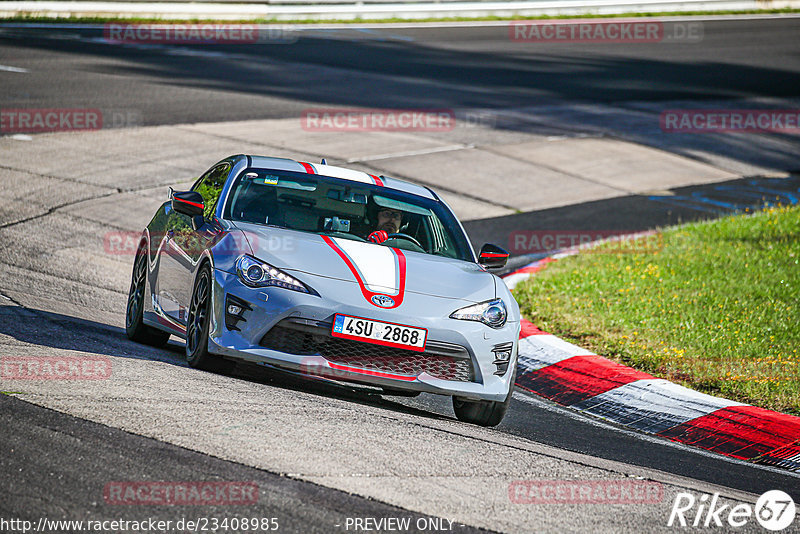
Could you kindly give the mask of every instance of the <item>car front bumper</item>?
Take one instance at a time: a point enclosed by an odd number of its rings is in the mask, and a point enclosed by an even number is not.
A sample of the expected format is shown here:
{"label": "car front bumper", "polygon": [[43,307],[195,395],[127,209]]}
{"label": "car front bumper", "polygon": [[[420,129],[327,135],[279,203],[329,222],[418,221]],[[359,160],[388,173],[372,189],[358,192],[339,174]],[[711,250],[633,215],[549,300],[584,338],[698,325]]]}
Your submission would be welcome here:
{"label": "car front bumper", "polygon": [[[502,328],[494,329],[478,322],[452,319],[450,313],[474,302],[407,293],[402,307],[392,310],[382,309],[372,305],[362,298],[356,283],[294,272],[289,272],[320,292],[320,296],[308,294],[277,287],[252,288],[243,284],[235,274],[215,269],[214,274],[213,310],[209,341],[209,351],[224,357],[284,368],[315,376],[382,387],[454,396],[474,400],[504,401],[513,385],[520,324],[518,317],[511,317]],[[437,346],[465,348],[458,356],[460,365],[468,358],[472,370],[469,380],[435,376],[425,371],[412,373],[344,363],[306,351],[295,353],[267,348],[262,344],[265,335],[276,326],[292,322],[306,322],[318,325],[331,325],[336,313],[428,329],[427,343],[433,351]],[[249,307],[231,330],[226,324],[226,300],[229,295],[239,299]],[[492,349],[510,344],[510,360],[503,374]],[[401,351],[409,355],[402,360],[430,357],[429,352]]]}

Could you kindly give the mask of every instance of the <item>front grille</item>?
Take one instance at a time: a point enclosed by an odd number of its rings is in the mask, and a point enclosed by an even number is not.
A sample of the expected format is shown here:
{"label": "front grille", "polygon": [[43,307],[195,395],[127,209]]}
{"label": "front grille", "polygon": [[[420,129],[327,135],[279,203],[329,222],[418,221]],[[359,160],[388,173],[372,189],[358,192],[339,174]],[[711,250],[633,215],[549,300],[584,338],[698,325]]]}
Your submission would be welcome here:
{"label": "front grille", "polygon": [[474,380],[473,368],[468,351],[463,346],[428,340],[425,352],[419,352],[333,337],[331,333],[332,324],[295,318],[282,320],[264,335],[260,342],[261,346],[272,350],[299,355],[319,355],[333,363],[384,372],[415,376],[425,372],[434,377],[446,380],[469,382]]}

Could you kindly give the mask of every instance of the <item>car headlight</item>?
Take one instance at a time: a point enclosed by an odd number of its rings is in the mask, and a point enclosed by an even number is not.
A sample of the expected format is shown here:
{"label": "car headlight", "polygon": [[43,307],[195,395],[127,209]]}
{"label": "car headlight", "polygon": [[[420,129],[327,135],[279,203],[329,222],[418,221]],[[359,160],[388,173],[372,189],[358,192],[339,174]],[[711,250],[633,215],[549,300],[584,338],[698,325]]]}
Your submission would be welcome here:
{"label": "car headlight", "polygon": [[266,263],[248,255],[244,255],[239,257],[236,263],[237,274],[242,282],[251,287],[258,287],[275,286],[306,293],[311,293],[310,288],[298,280],[282,271]]}
{"label": "car headlight", "polygon": [[455,311],[449,317],[456,319],[477,321],[482,322],[493,328],[499,328],[503,326],[507,319],[507,311],[504,302],[500,298],[484,302],[468,306]]}

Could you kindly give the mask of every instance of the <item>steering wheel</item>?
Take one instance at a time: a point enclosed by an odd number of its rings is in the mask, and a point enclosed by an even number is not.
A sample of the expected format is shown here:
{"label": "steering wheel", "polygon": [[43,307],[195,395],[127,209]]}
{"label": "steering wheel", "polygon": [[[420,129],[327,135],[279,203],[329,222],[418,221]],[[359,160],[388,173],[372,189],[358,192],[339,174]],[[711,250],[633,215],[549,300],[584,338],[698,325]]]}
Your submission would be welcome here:
{"label": "steering wheel", "polygon": [[417,239],[413,237],[406,234],[400,233],[393,233],[388,235],[387,239],[404,239],[410,241],[414,244],[420,248],[424,250],[422,246]]}

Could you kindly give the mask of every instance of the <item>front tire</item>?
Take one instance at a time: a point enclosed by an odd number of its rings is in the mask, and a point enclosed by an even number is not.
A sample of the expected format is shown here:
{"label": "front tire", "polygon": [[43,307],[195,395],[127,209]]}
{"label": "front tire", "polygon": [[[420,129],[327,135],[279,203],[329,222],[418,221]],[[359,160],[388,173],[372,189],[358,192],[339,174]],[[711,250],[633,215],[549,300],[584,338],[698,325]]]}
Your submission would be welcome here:
{"label": "front tire", "polygon": [[508,394],[504,401],[470,401],[453,397],[453,406],[455,414],[458,420],[464,422],[489,427],[498,425],[503,420],[511,401],[513,390],[513,383]]}
{"label": "front tire", "polygon": [[126,334],[128,338],[134,341],[158,347],[164,346],[169,339],[170,334],[143,324],[143,313],[146,284],[147,256],[145,250],[140,250],[135,259],[128,301],[126,309]]}
{"label": "front tire", "polygon": [[187,319],[186,342],[186,350],[187,362],[191,367],[207,371],[224,372],[233,368],[234,363],[208,352],[208,343],[210,322],[212,281],[210,268],[207,263],[201,269],[194,286]]}

